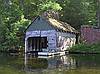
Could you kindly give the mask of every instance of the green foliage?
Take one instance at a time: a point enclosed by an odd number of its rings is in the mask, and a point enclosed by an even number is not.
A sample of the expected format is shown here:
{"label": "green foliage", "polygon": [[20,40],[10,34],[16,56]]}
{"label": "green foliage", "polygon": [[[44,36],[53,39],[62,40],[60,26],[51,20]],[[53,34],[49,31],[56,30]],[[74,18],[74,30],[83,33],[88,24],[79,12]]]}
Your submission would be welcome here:
{"label": "green foliage", "polygon": [[33,18],[43,13],[44,11],[51,10],[57,11],[62,9],[63,8],[59,5],[61,4],[59,4],[54,0],[24,0],[18,4],[20,5],[20,6],[23,11],[23,12],[25,16],[25,18],[30,19],[32,20]]}
{"label": "green foliage", "polygon": [[[25,19],[23,13],[20,9],[18,5],[16,3],[12,3],[6,2],[6,5],[5,3],[4,5],[5,1],[0,2],[2,3],[2,6],[0,8],[2,8],[2,10],[0,12],[1,12],[0,17],[1,15],[1,19],[0,24],[1,22],[0,27],[0,37],[1,35],[0,40],[0,45],[2,50],[11,49],[15,49],[17,46],[17,48],[23,45],[21,41],[24,41],[22,39],[24,35],[22,35],[18,36],[18,32],[19,34],[23,34],[23,30],[25,30],[25,27],[29,24],[29,20]],[[9,7],[6,7],[7,6]]]}
{"label": "green foliage", "polygon": [[71,24],[71,25],[77,29],[79,29],[81,25],[95,25],[96,23],[96,4],[95,0],[68,0],[60,1],[58,0],[59,4],[61,4],[62,8],[63,8],[61,12],[60,13],[61,17],[60,15],[61,20],[62,20]]}
{"label": "green foliage", "polygon": [[74,52],[88,52],[93,53],[91,52],[96,53],[100,53],[100,43],[89,44],[79,43],[81,44],[77,44],[70,49],[69,51]]}
{"label": "green foliage", "polygon": [[40,4],[40,9],[43,11],[45,11],[49,9],[57,11],[63,9],[61,7],[58,3],[49,1],[45,4],[44,2],[44,4]]}
{"label": "green foliage", "polygon": [[25,34],[24,32],[26,28],[29,24],[31,22],[30,19],[32,20],[34,17],[40,14],[44,11],[48,10],[49,9],[56,10],[60,10],[61,8],[59,4],[52,0],[48,1],[50,0],[40,1],[42,0],[37,1],[39,0],[3,0],[5,1],[1,0],[0,3],[0,49],[4,51],[4,50],[15,49],[22,49],[24,46],[24,34]]}

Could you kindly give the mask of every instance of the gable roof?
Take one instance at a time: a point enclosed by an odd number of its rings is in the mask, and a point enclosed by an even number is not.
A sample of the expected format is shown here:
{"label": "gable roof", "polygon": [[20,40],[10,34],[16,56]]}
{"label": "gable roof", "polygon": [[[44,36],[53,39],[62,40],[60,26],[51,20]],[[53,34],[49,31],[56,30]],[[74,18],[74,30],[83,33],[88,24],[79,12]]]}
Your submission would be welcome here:
{"label": "gable roof", "polygon": [[56,20],[56,19],[51,18],[47,18],[40,16],[39,16],[27,27],[26,31],[39,30],[48,30],[49,29],[50,30],[55,29],[57,31],[61,31],[74,33],[78,33],[78,31],[76,30],[68,24],[64,22]]}
{"label": "gable roof", "polygon": [[49,24],[47,20],[42,17],[38,16],[28,27],[26,30],[27,31],[34,31],[41,30],[39,31],[46,30],[54,30],[54,28]]}

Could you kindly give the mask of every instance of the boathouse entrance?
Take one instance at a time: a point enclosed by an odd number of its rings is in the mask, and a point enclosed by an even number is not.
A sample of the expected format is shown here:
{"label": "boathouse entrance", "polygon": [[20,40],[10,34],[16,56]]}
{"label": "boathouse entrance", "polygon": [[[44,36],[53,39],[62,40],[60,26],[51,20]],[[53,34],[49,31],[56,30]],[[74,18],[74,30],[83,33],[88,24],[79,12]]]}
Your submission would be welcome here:
{"label": "boathouse entrance", "polygon": [[28,40],[28,50],[33,51],[37,51],[38,52],[43,50],[41,49],[47,49],[47,37],[29,37]]}

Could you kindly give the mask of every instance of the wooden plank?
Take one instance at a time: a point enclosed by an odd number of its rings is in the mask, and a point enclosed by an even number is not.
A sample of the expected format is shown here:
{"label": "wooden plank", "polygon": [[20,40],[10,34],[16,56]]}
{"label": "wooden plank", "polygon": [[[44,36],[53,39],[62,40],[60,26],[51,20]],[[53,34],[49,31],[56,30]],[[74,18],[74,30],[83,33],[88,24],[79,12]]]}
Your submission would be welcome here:
{"label": "wooden plank", "polygon": [[57,32],[57,36],[61,36],[70,37],[76,37],[76,35],[75,34],[67,33]]}

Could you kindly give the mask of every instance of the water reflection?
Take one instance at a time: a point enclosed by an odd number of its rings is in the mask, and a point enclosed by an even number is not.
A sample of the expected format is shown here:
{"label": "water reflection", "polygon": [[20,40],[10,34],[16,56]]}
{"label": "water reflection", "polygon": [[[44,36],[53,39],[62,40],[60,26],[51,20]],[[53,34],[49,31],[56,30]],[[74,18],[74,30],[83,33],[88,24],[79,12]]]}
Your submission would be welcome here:
{"label": "water reflection", "polygon": [[75,59],[77,68],[83,67],[88,68],[100,68],[100,61],[99,57],[100,59],[100,54],[88,54],[86,55],[82,54],[78,55],[80,54],[76,55],[71,55],[69,56]]}
{"label": "water reflection", "polygon": [[84,74],[84,71],[87,74],[100,74],[100,58],[99,60],[100,55],[99,54],[93,55],[68,55],[62,56],[48,57],[44,56],[34,57],[33,55],[17,56],[12,56],[5,54],[0,54],[0,74]]}
{"label": "water reflection", "polygon": [[63,69],[68,69],[66,70],[71,69],[75,69],[76,67],[76,63],[75,59],[74,59],[68,55],[66,56],[59,56],[51,57],[47,57],[47,59],[44,55],[42,58],[38,57],[34,57],[33,55],[25,55],[25,69],[30,71],[31,69],[31,71],[36,69],[40,70],[38,69],[50,69],[48,70],[53,69],[58,69],[56,68],[60,69],[58,68]]}
{"label": "water reflection", "polygon": [[90,69],[93,68],[91,69],[96,68],[100,68],[100,59],[98,59],[100,56],[100,55],[81,55],[77,54],[79,55],[68,55],[62,56],[48,57],[42,56],[44,57],[35,57],[31,55],[26,55],[25,58],[25,68],[28,70],[35,70],[38,69],[38,70],[42,69],[40,70],[44,69],[45,70],[46,69],[51,70],[55,69],[70,70],[74,69],[85,68],[89,69],[90,67]]}

